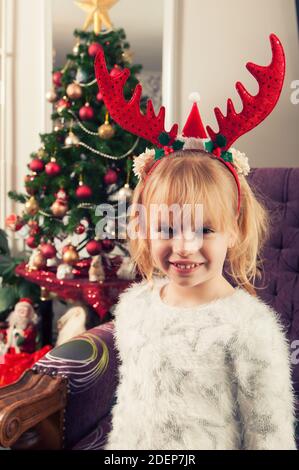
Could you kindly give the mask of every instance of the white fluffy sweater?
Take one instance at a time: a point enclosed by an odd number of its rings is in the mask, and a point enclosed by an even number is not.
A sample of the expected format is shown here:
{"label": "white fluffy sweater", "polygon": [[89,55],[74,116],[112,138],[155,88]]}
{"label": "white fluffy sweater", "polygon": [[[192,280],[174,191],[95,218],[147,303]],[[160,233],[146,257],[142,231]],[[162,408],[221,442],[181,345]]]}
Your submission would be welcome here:
{"label": "white fluffy sweater", "polygon": [[115,345],[121,364],[119,370],[119,384],[116,391],[116,402],[112,410],[112,427],[104,450],[124,449],[129,450],[143,449],[148,450],[236,450],[241,449],[260,450],[281,449],[296,450],[294,427],[295,423],[295,396],[291,380],[291,366],[288,341],[276,311],[239,287],[231,296],[192,308],[167,306],[160,297],[160,287],[168,280],[155,278],[154,289],[145,281],[134,283],[121,294],[114,312],[114,331]]}

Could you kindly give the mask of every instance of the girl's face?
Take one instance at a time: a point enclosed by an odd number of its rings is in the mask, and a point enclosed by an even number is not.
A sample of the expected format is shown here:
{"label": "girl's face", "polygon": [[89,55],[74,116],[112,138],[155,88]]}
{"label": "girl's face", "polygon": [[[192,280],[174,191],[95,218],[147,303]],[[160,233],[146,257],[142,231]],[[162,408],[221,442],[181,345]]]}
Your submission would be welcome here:
{"label": "girl's face", "polygon": [[[194,286],[213,279],[218,280],[222,278],[223,267],[227,252],[228,247],[232,246],[235,240],[233,236],[227,233],[214,230],[212,226],[207,223],[203,223],[202,227],[195,227],[195,231],[182,229],[177,231],[167,221],[165,225],[162,218],[157,225],[155,232],[155,236],[150,239],[151,249],[154,265],[158,268],[174,283],[183,286]],[[190,267],[186,268],[177,265],[181,263]],[[168,226],[169,228],[169,237],[168,234]]]}

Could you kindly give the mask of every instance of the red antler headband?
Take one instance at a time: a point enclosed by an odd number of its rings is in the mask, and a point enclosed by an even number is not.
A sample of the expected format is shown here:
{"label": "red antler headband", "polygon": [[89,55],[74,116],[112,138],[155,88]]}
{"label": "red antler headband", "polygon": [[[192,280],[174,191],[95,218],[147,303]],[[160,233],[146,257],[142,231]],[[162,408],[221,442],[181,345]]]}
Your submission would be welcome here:
{"label": "red antler headband", "polygon": [[206,128],[211,140],[206,141],[206,135],[196,103],[194,103],[190,114],[184,127],[181,140],[176,140],[179,125],[174,124],[168,133],[165,129],[165,109],[162,105],[157,116],[154,111],[152,101],[148,99],[146,114],[141,114],[140,109],[140,98],[143,90],[139,83],[136,87],[132,97],[128,102],[123,95],[123,88],[130,74],[129,69],[125,69],[115,76],[111,76],[107,69],[103,48],[99,50],[95,60],[95,71],[98,84],[105,104],[112,118],[124,129],[153,143],[158,149],[146,150],[142,155],[135,158],[135,173],[146,182],[147,179],[162,158],[179,149],[201,149],[211,153],[228,168],[235,178],[238,190],[238,213],[240,208],[241,194],[238,174],[247,174],[250,169],[246,157],[231,146],[240,136],[248,132],[260,124],[273,110],[280,96],[285,76],[285,54],[281,43],[276,35],[271,34],[270,39],[273,57],[270,65],[266,66],[257,65],[250,62],[245,65],[248,71],[255,77],[259,84],[259,92],[253,97],[240,82],[235,83],[244,107],[240,113],[236,113],[232,100],[228,98],[227,105],[227,113],[225,117],[217,106],[214,110],[219,128],[219,132],[215,132],[208,126]]}

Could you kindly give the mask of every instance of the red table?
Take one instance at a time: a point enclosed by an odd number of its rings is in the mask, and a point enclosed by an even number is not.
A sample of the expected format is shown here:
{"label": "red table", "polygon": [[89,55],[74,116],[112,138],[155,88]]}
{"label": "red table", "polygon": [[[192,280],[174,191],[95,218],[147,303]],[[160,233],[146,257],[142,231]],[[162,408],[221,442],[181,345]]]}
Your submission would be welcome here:
{"label": "red table", "polygon": [[56,278],[55,270],[50,268],[46,270],[28,270],[25,262],[16,267],[16,274],[24,278],[33,283],[37,284],[47,291],[55,293],[60,298],[64,300],[80,301],[92,307],[103,321],[110,308],[117,302],[120,293],[130,285],[134,281],[130,280],[123,280],[115,278],[106,280],[102,282],[90,282],[88,278],[79,276],[71,280],[60,280]]}

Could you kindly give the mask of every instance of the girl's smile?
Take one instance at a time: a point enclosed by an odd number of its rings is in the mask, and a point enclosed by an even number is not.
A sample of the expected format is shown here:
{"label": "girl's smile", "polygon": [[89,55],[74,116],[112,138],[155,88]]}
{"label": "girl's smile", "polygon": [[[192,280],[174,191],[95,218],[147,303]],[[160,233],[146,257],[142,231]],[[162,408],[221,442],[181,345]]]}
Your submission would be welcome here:
{"label": "girl's smile", "polygon": [[170,265],[173,270],[179,274],[183,275],[187,275],[192,273],[201,267],[205,263],[190,263],[192,262],[185,263],[187,262],[177,263],[169,262]]}

